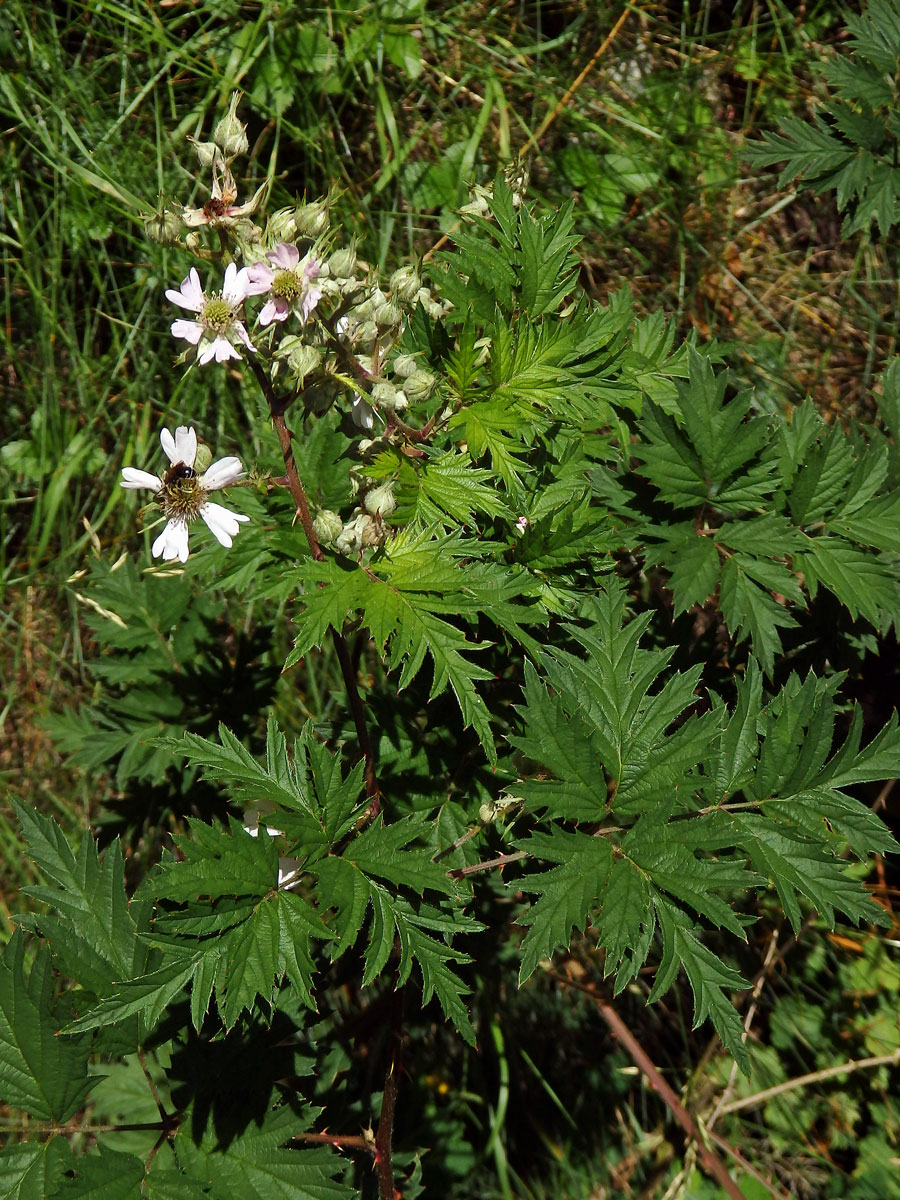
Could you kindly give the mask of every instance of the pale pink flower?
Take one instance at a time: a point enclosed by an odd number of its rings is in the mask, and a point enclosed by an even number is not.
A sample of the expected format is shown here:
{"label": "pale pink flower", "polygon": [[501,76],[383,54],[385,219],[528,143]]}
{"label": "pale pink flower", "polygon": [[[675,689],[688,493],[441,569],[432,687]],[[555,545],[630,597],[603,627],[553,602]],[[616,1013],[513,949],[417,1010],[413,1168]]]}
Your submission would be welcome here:
{"label": "pale pink flower", "polygon": [[153,492],[168,522],[153,544],[152,555],[167,561],[178,560],[183,563],[189,557],[189,524],[200,516],[221,544],[230,548],[241,523],[249,520],[248,516],[233,512],[208,499],[209,492],[224,488],[237,481],[244,474],[240,460],[233,456],[214,461],[199,477],[194,469],[197,451],[197,436],[193,427],[177,427],[174,435],[165,427],[160,434],[161,445],[171,465],[162,476],[130,467],[123,468],[121,486],[127,489],[147,488]]}
{"label": "pale pink flower", "polygon": [[259,314],[259,324],[266,327],[273,321],[284,321],[293,312],[303,324],[321,299],[322,291],[311,284],[320,274],[320,263],[309,253],[301,260],[298,247],[289,243],[279,243],[274,250],[267,252],[268,263],[258,261],[247,268],[249,280],[248,295],[265,295],[269,298]]}
{"label": "pale pink flower", "polygon": [[226,268],[222,291],[213,293],[203,292],[196,268],[192,268],[178,290],[166,289],[166,297],[180,307],[197,314],[197,320],[176,319],[170,329],[175,338],[182,338],[198,348],[197,359],[201,365],[214,359],[219,362],[242,357],[237,347],[238,342],[254,353],[255,351],[240,317],[244,300],[248,294],[249,282],[247,268],[238,269],[232,262]]}

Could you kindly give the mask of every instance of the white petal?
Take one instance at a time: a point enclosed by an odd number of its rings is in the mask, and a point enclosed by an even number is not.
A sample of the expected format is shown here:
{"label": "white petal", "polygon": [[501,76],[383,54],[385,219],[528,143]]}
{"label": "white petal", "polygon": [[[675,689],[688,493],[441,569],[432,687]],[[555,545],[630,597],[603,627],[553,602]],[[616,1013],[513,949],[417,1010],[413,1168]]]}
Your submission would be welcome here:
{"label": "white petal", "polygon": [[205,303],[205,299],[196,268],[191,268],[189,274],[182,282],[179,290],[167,289],[165,294],[167,299],[181,307],[192,311],[199,312]]}
{"label": "white petal", "polygon": [[162,479],[154,474],[130,467],[123,467],[122,472],[123,479],[119,482],[121,487],[128,489],[146,488],[156,492],[164,485]]}
{"label": "white petal", "polygon": [[193,427],[179,426],[175,432],[174,444],[176,457],[171,461],[182,463],[186,466],[193,467],[197,451],[197,436]]}
{"label": "white petal", "polygon": [[204,346],[202,350],[199,351],[197,361],[202,366],[212,360],[216,352],[216,342],[207,342]]}
{"label": "white petal", "polygon": [[246,267],[242,267],[238,272],[233,286],[229,295],[233,303],[242,303],[249,293],[250,282],[247,269]]}
{"label": "white petal", "polygon": [[172,434],[167,428],[163,428],[160,433],[160,441],[162,448],[170,463],[175,463],[177,459],[176,444],[175,439]]}
{"label": "white petal", "polygon": [[183,563],[187,560],[189,553],[189,540],[188,527],[185,521],[177,518],[172,518],[152,545],[152,554],[154,558],[161,556],[165,561],[171,561],[177,558]]}
{"label": "white petal", "polygon": [[357,428],[367,430],[371,430],[374,425],[374,408],[361,396],[356,394],[353,400],[351,414],[352,421]]}
{"label": "white petal", "polygon": [[247,268],[243,267],[239,270],[233,262],[227,265],[222,294],[224,299],[233,306],[242,303],[249,293],[250,281]]}
{"label": "white petal", "polygon": [[223,362],[232,359],[240,359],[241,355],[235,347],[223,336],[219,335],[215,340],[212,347],[217,362]]}
{"label": "white petal", "polygon": [[200,514],[212,533],[222,545],[228,547],[232,546],[232,540],[239,530],[239,523],[249,521],[249,517],[243,514],[234,513],[213,502],[206,502],[199,509]]}
{"label": "white petal", "polygon": [[[257,348],[251,342],[244,326],[241,322],[238,321],[233,323],[232,328],[240,341],[251,351],[255,353]],[[237,353],[235,357],[241,357]]]}
{"label": "white petal", "polygon": [[189,341],[192,345],[197,345],[203,335],[204,329],[200,323],[177,318],[171,325],[171,332],[173,336]]}
{"label": "white petal", "polygon": [[217,490],[228,486],[240,478],[244,474],[240,460],[236,457],[230,456],[216,461],[206,470],[199,480],[200,486],[208,490]]}

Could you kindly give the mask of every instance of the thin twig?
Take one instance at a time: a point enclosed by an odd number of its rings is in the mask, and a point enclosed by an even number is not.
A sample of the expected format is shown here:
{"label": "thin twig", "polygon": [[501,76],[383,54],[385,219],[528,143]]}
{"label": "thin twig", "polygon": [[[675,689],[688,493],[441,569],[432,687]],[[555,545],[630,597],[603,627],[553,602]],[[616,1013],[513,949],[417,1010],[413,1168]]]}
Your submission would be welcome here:
{"label": "thin twig", "polygon": [[900,1048],[890,1054],[872,1057],[860,1060],[853,1060],[788,1080],[750,1096],[730,1102],[722,1106],[719,1112],[723,1114],[757,1106],[780,1094],[837,1076],[884,1065],[900,1065]]}
{"label": "thin twig", "polygon": [[723,1162],[712,1150],[707,1143],[702,1129],[680,1101],[614,1008],[593,986],[570,979],[552,970],[550,975],[563,985],[581,991],[593,1000],[617,1041],[626,1049],[653,1089],[657,1092],[690,1139],[696,1144],[699,1161],[706,1172],[719,1183],[732,1200],[747,1200],[731,1178]]}
{"label": "thin twig", "polygon": [[474,873],[493,869],[528,857],[528,853],[524,850],[508,855],[502,855],[492,860],[481,862],[450,870],[447,874],[453,877],[461,878]]}
{"label": "thin twig", "polygon": [[631,10],[627,4],[610,32],[593,55],[587,64],[544,120],[536,131],[532,133],[520,151],[520,158],[524,156],[532,146],[536,146],[547,130],[580,87],[597,62],[616,38]]}

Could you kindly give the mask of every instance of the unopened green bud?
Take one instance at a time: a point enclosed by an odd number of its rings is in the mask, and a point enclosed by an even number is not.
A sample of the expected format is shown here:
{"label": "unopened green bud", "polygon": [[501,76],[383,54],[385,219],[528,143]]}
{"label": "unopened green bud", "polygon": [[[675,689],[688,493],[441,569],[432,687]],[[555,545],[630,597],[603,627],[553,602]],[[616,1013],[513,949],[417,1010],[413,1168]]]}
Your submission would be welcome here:
{"label": "unopened green bud", "polygon": [[422,285],[418,272],[412,266],[408,265],[394,272],[390,278],[390,288],[392,296],[404,304],[414,301]]}
{"label": "unopened green bud", "polygon": [[299,383],[302,383],[305,378],[315,372],[321,364],[323,355],[321,349],[302,342],[292,349],[288,357],[289,365],[297,377]]}
{"label": "unopened green bud", "polygon": [[355,276],[350,277],[339,281],[340,294],[347,297],[352,296],[364,288],[365,286],[364,282]]}
{"label": "unopened green bud", "polygon": [[327,264],[331,274],[334,278],[342,280],[348,279],[354,274],[357,264],[357,255],[355,249],[351,247],[346,247],[334,251],[328,260]]}
{"label": "unopened green bud", "polygon": [[184,228],[181,218],[175,213],[165,210],[147,218],[144,226],[146,235],[149,239],[162,245],[176,245]]}
{"label": "unopened green bud", "polygon": [[329,545],[335,542],[342,532],[344,523],[338,513],[328,509],[320,511],[313,521],[313,529],[320,543]]}
{"label": "unopened green bud", "polygon": [[372,403],[378,407],[390,411],[394,411],[397,406],[397,400],[398,390],[393,384],[383,381],[375,384],[372,389],[371,396]]}
{"label": "unopened green bud", "polygon": [[293,208],[282,208],[271,214],[268,219],[267,228],[268,239],[275,243],[284,242],[291,242],[296,235],[296,227]]}
{"label": "unopened green bud", "polygon": [[364,502],[366,510],[373,516],[380,514],[383,518],[388,516],[396,510],[396,502],[393,492],[393,481],[388,481],[367,493]]}
{"label": "unopened green bud", "polygon": [[198,157],[201,169],[206,170],[220,169],[224,164],[221,160],[221,151],[215,142],[202,142],[188,136],[188,140],[192,145]]}
{"label": "unopened green bud", "polygon": [[434,390],[436,383],[435,377],[429,372],[417,369],[412,375],[405,379],[403,389],[407,397],[411,403],[421,403],[428,399]]}
{"label": "unopened green bud", "polygon": [[335,547],[338,552],[348,556],[358,553],[368,546],[376,545],[380,539],[378,530],[372,517],[365,513],[361,513],[344,526],[343,530],[335,542]]}
{"label": "unopened green bud", "polygon": [[402,379],[406,379],[413,375],[418,369],[416,357],[410,354],[403,354],[394,359],[393,364],[393,370],[395,375]]}
{"label": "unopened green bud", "polygon": [[398,305],[389,301],[380,305],[375,309],[374,316],[375,323],[378,328],[384,330],[391,329],[399,325],[402,320],[402,315]]}
{"label": "unopened green bud", "polygon": [[249,148],[249,144],[246,133],[246,127],[237,117],[237,108],[240,98],[240,93],[234,92],[232,96],[227,114],[219,121],[214,130],[213,135],[213,142],[220,147],[227,160],[231,160],[239,155],[246,154]]}
{"label": "unopened green bud", "polygon": [[209,446],[202,442],[198,444],[194,464],[194,469],[198,475],[203,473],[210,465],[212,461],[212,452]]}
{"label": "unopened green bud", "polygon": [[327,231],[330,225],[327,202],[323,199],[318,201],[299,205],[294,211],[294,219],[297,232],[302,236],[316,239]]}
{"label": "unopened green bud", "polygon": [[399,413],[406,410],[409,405],[409,401],[404,391],[402,390],[398,390],[394,399],[394,411]]}

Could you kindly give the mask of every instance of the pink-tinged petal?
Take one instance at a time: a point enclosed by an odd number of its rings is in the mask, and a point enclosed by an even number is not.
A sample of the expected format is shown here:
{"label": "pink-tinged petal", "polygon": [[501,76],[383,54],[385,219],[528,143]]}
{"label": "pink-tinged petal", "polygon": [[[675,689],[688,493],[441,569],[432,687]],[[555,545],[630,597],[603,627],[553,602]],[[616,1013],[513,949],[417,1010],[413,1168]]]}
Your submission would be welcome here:
{"label": "pink-tinged petal", "polygon": [[197,345],[203,334],[204,330],[202,325],[197,322],[190,321],[182,319],[176,319],[171,326],[171,332],[174,337],[189,341],[193,345]]}
{"label": "pink-tinged petal", "polygon": [[303,278],[306,280],[313,280],[317,278],[321,269],[321,264],[314,258],[309,258],[303,269]]}
{"label": "pink-tinged petal", "polygon": [[127,489],[147,488],[157,493],[163,485],[162,479],[158,476],[151,473],[130,467],[123,467],[122,472],[123,477],[119,485]]}
{"label": "pink-tinged petal", "polygon": [[181,218],[186,226],[192,228],[200,227],[210,223],[210,219],[204,208],[183,208],[181,211]]}
{"label": "pink-tinged petal", "polygon": [[179,306],[197,312],[201,311],[205,302],[205,298],[196,268],[191,268],[189,274],[182,282],[179,290],[167,289],[165,294],[168,299]]}
{"label": "pink-tinged petal", "polygon": [[177,462],[176,451],[176,444],[175,439],[168,428],[163,428],[160,433],[160,440],[161,446],[170,463]]}
{"label": "pink-tinged petal", "polygon": [[242,477],[244,473],[241,462],[238,458],[231,456],[216,461],[206,470],[199,480],[200,486],[208,490],[217,490],[228,486]]}
{"label": "pink-tinged petal", "polygon": [[[229,303],[234,306],[241,304],[248,295],[249,280],[247,267],[232,271],[236,264],[231,263],[226,271],[226,279],[223,289],[223,298]],[[232,272],[230,280],[228,272]]]}
{"label": "pink-tinged petal", "polygon": [[[252,352],[256,353],[256,348],[251,342],[244,326],[241,322],[235,321],[232,326],[232,331],[246,348]],[[235,357],[241,357],[236,352]]]}
{"label": "pink-tinged petal", "polygon": [[241,356],[238,350],[223,336],[219,335],[215,340],[212,347],[215,357],[216,362],[222,363],[231,359],[236,359],[240,360]]}
{"label": "pink-tinged petal", "polygon": [[288,243],[281,243],[272,251],[268,252],[267,257],[271,263],[283,270],[291,270],[297,266],[300,260],[299,251],[295,245]]}
{"label": "pink-tinged petal", "polygon": [[303,297],[301,308],[302,320],[305,322],[317,305],[323,294],[321,290],[316,288],[310,288]]}
{"label": "pink-tinged petal", "polygon": [[223,546],[230,547],[233,542],[233,537],[238,533],[241,522],[249,521],[249,517],[243,514],[233,513],[224,507],[213,502],[206,502],[199,509],[200,514],[214,536]]}
{"label": "pink-tinged petal", "polygon": [[189,555],[189,536],[187,523],[183,519],[173,518],[167,524],[158,538],[154,542],[151,550],[153,558],[162,557],[164,561],[172,561],[176,559],[184,563]]}
{"label": "pink-tinged petal", "polygon": [[270,267],[264,263],[259,262],[253,264],[247,268],[247,295],[260,295],[270,291],[274,279],[274,273]]}
{"label": "pink-tinged petal", "polygon": [[197,450],[197,436],[193,427],[180,426],[176,429],[174,441],[176,457],[171,461],[182,463],[186,466],[193,467]]}
{"label": "pink-tinged petal", "polygon": [[289,314],[289,307],[283,298],[279,297],[273,297],[268,301],[259,314],[258,321],[261,326],[267,326],[273,321],[284,321]]}

